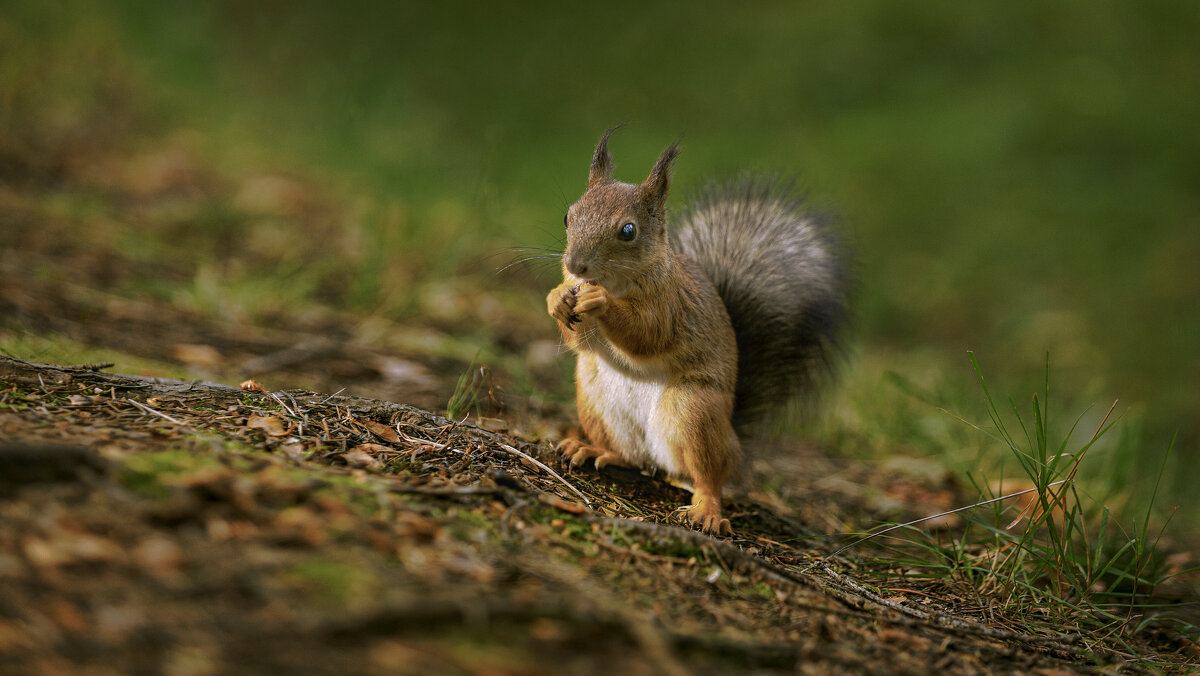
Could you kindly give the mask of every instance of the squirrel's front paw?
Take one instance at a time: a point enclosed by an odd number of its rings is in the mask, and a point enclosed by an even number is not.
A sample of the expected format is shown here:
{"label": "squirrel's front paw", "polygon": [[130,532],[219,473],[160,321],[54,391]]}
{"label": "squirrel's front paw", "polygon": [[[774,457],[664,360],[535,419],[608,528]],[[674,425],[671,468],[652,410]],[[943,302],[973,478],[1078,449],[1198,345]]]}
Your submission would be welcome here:
{"label": "squirrel's front paw", "polygon": [[561,284],[548,294],[547,299],[548,314],[569,328],[573,330],[573,323],[579,320],[574,310],[577,304],[577,296],[578,286]]}
{"label": "squirrel's front paw", "polygon": [[574,313],[578,318],[593,317],[598,317],[604,314],[608,306],[607,290],[603,287],[585,283],[580,286],[576,294],[576,301],[574,307]]}

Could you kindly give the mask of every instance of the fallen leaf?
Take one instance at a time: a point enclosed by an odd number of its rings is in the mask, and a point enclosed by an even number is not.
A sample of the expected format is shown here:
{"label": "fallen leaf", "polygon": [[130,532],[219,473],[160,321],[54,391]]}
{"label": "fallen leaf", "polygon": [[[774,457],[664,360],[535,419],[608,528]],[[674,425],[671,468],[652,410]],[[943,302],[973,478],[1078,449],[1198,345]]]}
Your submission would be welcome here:
{"label": "fallen leaf", "polygon": [[283,421],[277,417],[273,416],[250,416],[246,424],[248,428],[261,430],[270,436],[285,436],[290,432],[291,426],[285,427]]}
{"label": "fallen leaf", "polygon": [[357,422],[364,427],[383,440],[392,443],[400,443],[401,439],[398,433],[394,429],[387,425],[371,420],[358,420]]}
{"label": "fallen leaf", "polygon": [[538,497],[541,502],[570,513],[575,514],[581,514],[587,511],[587,507],[578,503],[572,502],[547,493],[541,493]]}
{"label": "fallen leaf", "polygon": [[391,450],[377,444],[363,444],[350,449],[343,455],[344,460],[351,466],[373,469],[377,469],[382,467],[382,463],[367,451],[379,449]]}
{"label": "fallen leaf", "polygon": [[252,379],[248,379],[240,383],[240,389],[244,391],[266,391],[265,387],[258,382]]}

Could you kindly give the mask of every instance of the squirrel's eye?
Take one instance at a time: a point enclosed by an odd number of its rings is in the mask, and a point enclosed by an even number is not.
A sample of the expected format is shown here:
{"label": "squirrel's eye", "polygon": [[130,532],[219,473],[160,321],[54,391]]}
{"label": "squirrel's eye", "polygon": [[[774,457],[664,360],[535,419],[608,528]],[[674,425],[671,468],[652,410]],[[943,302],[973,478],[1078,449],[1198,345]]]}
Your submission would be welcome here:
{"label": "squirrel's eye", "polygon": [[625,241],[629,241],[633,240],[636,234],[636,226],[632,223],[625,223],[619,231],[619,239]]}

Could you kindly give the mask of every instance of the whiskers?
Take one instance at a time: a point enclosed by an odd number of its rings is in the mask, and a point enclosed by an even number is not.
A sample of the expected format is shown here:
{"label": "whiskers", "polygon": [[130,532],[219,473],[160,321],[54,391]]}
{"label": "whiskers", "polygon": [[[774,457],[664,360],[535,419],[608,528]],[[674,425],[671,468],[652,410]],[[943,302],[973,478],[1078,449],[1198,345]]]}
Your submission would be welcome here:
{"label": "whiskers", "polygon": [[631,274],[625,275],[623,276],[627,279],[640,277],[641,272],[638,268],[630,264],[617,261],[611,259],[604,262],[604,266],[608,268],[613,268],[625,271]]}
{"label": "whiskers", "polygon": [[[579,335],[582,342],[586,344],[591,342],[597,335],[600,330],[598,324],[593,323],[584,330],[582,324],[575,324],[575,331],[583,331]],[[572,353],[573,351],[566,342],[566,341],[560,338],[558,345],[558,354]]]}
{"label": "whiskers", "polygon": [[563,252],[556,249],[537,247],[512,247],[497,252],[487,257],[489,259],[498,257],[508,254],[514,255],[513,259],[496,268],[495,274],[500,275],[517,266],[533,271],[539,277],[551,270],[557,271],[560,264]]}

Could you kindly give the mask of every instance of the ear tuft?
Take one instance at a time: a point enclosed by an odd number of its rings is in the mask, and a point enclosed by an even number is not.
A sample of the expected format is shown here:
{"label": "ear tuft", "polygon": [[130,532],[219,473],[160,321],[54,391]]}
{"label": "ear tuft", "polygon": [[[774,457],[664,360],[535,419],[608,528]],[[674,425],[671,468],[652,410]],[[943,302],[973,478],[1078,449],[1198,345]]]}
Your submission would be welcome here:
{"label": "ear tuft", "polygon": [[610,136],[623,125],[618,125],[609,129],[604,133],[595,150],[588,177],[588,188],[600,184],[612,181],[613,162],[607,148],[607,144]]}
{"label": "ear tuft", "polygon": [[661,212],[669,191],[672,167],[680,152],[679,143],[675,142],[670,145],[660,156],[647,178],[640,187],[646,199],[650,201],[652,208]]}

